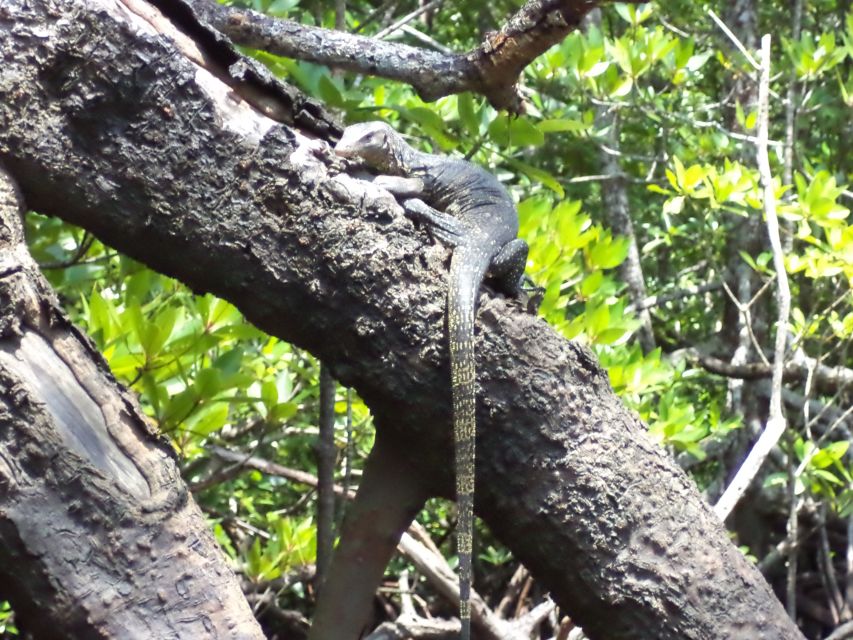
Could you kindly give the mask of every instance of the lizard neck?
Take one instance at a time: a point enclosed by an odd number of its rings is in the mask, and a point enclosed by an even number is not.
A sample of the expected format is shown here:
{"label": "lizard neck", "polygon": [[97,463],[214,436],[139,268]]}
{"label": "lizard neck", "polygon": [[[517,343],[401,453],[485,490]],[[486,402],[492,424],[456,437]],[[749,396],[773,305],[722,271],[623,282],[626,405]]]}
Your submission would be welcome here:
{"label": "lizard neck", "polygon": [[378,168],[392,175],[400,175],[404,176],[419,175],[423,173],[435,164],[433,155],[419,151],[411,147],[401,138],[395,138],[390,146],[389,151],[385,160],[385,166]]}

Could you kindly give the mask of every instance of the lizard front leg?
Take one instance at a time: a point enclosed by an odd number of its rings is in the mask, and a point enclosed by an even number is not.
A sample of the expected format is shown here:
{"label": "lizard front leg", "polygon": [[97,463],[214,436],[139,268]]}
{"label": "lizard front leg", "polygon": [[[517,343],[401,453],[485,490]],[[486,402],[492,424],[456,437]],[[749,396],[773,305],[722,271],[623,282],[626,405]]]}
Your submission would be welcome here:
{"label": "lizard front leg", "polygon": [[404,198],[402,205],[407,215],[414,220],[426,225],[432,235],[448,246],[454,247],[459,244],[465,233],[465,229],[458,219],[431,207],[418,197],[424,193],[424,185],[422,179],[385,175],[379,175],[373,180],[373,184],[383,188],[399,198]]}
{"label": "lizard front leg", "polygon": [[443,243],[451,247],[456,247],[464,241],[469,234],[468,229],[458,218],[437,210],[431,207],[421,200],[416,198],[404,200],[403,206],[408,216],[418,222],[425,224],[432,235]]}
{"label": "lizard front leg", "polygon": [[503,246],[492,260],[489,271],[491,275],[500,283],[500,287],[506,294],[515,296],[523,289],[524,281],[524,274],[529,248],[524,240],[516,238]]}
{"label": "lizard front leg", "polygon": [[388,175],[380,175],[375,177],[371,183],[388,191],[399,198],[415,198],[421,196],[424,192],[424,182],[419,178],[410,178]]}

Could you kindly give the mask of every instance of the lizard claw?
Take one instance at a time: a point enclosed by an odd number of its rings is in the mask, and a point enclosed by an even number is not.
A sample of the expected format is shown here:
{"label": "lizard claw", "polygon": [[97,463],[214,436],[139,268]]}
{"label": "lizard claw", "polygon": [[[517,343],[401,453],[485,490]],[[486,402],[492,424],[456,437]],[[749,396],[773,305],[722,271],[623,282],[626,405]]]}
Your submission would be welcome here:
{"label": "lizard claw", "polygon": [[536,315],[543,300],[546,289],[538,285],[525,273],[521,278],[518,287],[518,298],[525,307],[529,314]]}

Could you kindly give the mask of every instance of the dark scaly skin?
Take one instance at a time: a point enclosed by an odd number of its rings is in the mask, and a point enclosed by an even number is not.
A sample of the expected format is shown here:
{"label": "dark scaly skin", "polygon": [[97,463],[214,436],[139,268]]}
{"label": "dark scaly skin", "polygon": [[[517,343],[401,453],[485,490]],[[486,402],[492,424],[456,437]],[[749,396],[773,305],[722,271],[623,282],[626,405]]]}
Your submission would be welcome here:
{"label": "dark scaly skin", "polygon": [[475,483],[476,383],[474,340],[475,309],[480,286],[488,272],[496,277],[506,293],[515,295],[519,290],[527,255],[527,244],[517,239],[518,221],[516,209],[508,193],[495,177],[478,166],[462,160],[420,152],[412,148],[387,125],[378,121],[348,127],[335,150],[339,155],[358,158],[374,169],[392,176],[405,176],[404,184],[381,178],[380,184],[401,195],[419,196],[402,203],[410,216],[429,225],[434,235],[454,248],[450,269],[447,305],[447,317],[452,387],[456,488],[458,508],[457,542],[459,561],[461,639],[470,639],[470,601],[473,530],[473,503]]}

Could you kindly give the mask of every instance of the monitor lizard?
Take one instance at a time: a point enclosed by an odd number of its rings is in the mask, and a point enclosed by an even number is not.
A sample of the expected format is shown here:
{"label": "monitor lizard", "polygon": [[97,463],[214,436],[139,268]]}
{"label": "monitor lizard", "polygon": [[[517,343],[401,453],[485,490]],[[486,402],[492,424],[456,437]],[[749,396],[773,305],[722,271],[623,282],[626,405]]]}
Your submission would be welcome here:
{"label": "monitor lizard", "polygon": [[493,277],[505,293],[515,295],[520,292],[528,251],[528,245],[518,237],[518,215],[510,195],[494,176],[480,167],[464,160],[419,151],[411,147],[388,124],[376,121],[348,126],[334,149],[338,156],[357,159],[381,174],[373,181],[400,198],[408,216],[426,225],[434,236],[452,249],[446,309],[451,372],[456,491],[458,508],[457,541],[459,569],[461,640],[470,639],[470,604],[474,486],[475,482],[476,388],[474,336],[475,309],[480,286],[487,274]]}

